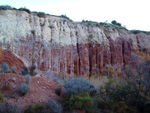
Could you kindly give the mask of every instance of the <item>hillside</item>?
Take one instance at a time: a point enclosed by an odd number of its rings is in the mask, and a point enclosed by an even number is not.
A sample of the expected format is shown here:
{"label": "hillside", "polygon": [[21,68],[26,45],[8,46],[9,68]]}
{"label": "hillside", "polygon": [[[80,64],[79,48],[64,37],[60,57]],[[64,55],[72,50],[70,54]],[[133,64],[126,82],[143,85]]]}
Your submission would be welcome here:
{"label": "hillside", "polygon": [[30,89],[28,93],[26,95],[22,96],[20,96],[17,90],[18,86],[22,83],[26,83],[25,76],[21,76],[16,74],[10,73],[6,74],[2,73],[0,75],[0,91],[2,92],[3,96],[4,99],[6,103],[10,103],[19,107],[20,109],[30,105],[40,104],[41,105],[47,104],[48,100],[57,99],[60,97],[55,93],[55,89],[62,88],[63,91],[63,87],[55,82],[54,82],[49,79],[47,79],[43,77],[31,77],[30,82],[29,80],[29,85]]}

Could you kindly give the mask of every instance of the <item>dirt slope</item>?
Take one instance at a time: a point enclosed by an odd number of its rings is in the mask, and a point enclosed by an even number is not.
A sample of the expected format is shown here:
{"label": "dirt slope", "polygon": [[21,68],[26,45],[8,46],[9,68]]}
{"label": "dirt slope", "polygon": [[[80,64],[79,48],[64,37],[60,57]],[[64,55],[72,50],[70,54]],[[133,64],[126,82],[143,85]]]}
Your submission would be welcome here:
{"label": "dirt slope", "polygon": [[44,104],[48,102],[48,100],[61,98],[55,94],[55,89],[59,88],[60,86],[63,90],[63,87],[55,82],[52,81],[43,77],[31,77],[29,84],[30,88],[29,92],[25,95],[24,96],[20,96],[17,92],[17,88],[20,83],[25,83],[25,77],[23,76],[9,73],[5,74],[1,73],[0,76],[0,90],[2,93],[4,97],[5,101],[6,102],[15,104],[21,107],[24,107],[28,105],[39,104]]}

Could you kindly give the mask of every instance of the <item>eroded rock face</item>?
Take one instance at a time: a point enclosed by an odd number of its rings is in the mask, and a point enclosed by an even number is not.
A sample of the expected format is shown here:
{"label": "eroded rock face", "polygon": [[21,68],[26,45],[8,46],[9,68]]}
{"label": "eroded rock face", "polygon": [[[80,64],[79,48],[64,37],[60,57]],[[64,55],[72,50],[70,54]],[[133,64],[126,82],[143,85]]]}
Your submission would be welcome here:
{"label": "eroded rock face", "polygon": [[54,72],[60,73],[64,73],[70,75],[88,75],[99,74],[102,70],[104,66],[112,65],[118,68],[120,68],[122,64],[127,64],[129,61],[132,50],[133,51],[141,49],[148,49],[150,42],[150,35],[143,33],[134,34],[128,30],[122,29],[117,29],[111,26],[109,27],[88,25],[83,23],[72,22],[64,18],[53,16],[48,16],[47,14],[45,18],[40,18],[34,13],[29,14],[23,11],[9,10],[0,10],[0,36],[1,46],[4,48],[8,48],[26,61],[26,64],[30,65],[34,64],[38,69],[42,71],[46,71],[50,70]]}

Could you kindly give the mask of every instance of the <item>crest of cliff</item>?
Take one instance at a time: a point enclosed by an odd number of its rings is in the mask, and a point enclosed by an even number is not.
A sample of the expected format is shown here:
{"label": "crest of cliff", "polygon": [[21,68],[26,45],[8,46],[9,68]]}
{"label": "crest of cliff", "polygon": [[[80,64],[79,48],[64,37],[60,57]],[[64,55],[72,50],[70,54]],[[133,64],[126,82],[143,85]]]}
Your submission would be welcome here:
{"label": "crest of cliff", "polygon": [[38,70],[45,71],[52,71],[56,73],[64,73],[70,75],[84,75],[99,74],[104,67],[111,65],[117,68],[120,68],[122,64],[128,64],[132,52],[139,50],[147,50],[150,45],[150,32],[139,31],[135,30],[134,31],[130,31],[122,27],[119,27],[111,24],[103,23],[97,23],[89,21],[78,22],[74,22],[64,15],[60,16],[49,15],[41,12],[31,12],[27,9],[21,8],[18,10],[13,8],[9,8],[1,7],[0,10],[0,46],[4,49],[8,49],[18,57],[18,58],[23,59],[24,64],[29,65],[34,64]]}

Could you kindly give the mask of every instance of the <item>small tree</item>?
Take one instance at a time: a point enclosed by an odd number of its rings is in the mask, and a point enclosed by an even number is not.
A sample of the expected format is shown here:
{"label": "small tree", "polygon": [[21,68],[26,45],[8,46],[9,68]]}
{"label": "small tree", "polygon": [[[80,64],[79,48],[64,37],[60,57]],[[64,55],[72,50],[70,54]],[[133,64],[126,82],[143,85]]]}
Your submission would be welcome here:
{"label": "small tree", "polygon": [[111,23],[114,25],[121,27],[121,23],[119,23],[115,20],[114,19]]}
{"label": "small tree", "polygon": [[118,24],[117,23],[114,19],[111,23],[114,25]]}

